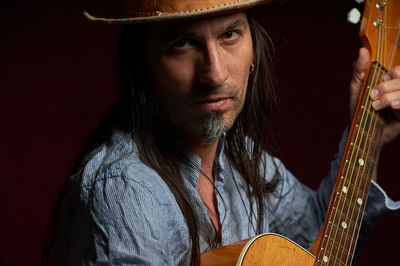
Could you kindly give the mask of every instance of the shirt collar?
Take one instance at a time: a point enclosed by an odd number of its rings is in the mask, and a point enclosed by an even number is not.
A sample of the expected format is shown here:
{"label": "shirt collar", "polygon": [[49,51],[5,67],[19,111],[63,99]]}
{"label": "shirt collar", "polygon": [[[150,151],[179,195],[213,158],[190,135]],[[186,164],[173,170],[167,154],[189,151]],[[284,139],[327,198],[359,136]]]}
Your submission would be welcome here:
{"label": "shirt collar", "polygon": [[[181,172],[188,180],[192,185],[196,185],[200,174],[201,165],[201,161],[200,157],[190,150],[186,144],[182,141],[180,141],[179,147],[184,156],[188,160],[189,164],[183,163],[179,163],[179,165]],[[219,140],[214,161],[215,165],[214,167],[217,167],[217,172],[216,176],[219,176],[223,172],[224,166],[224,161],[223,156],[225,143],[226,133],[223,133]]]}

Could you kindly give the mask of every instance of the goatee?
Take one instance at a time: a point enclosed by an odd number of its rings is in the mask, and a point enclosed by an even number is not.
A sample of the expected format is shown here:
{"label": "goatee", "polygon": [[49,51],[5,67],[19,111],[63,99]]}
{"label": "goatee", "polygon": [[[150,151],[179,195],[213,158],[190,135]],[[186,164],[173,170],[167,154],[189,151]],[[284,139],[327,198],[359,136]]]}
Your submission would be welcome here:
{"label": "goatee", "polygon": [[223,112],[221,111],[213,111],[208,113],[203,117],[202,122],[201,132],[202,138],[203,143],[211,144],[221,137],[222,134],[227,130],[225,127],[223,117]]}

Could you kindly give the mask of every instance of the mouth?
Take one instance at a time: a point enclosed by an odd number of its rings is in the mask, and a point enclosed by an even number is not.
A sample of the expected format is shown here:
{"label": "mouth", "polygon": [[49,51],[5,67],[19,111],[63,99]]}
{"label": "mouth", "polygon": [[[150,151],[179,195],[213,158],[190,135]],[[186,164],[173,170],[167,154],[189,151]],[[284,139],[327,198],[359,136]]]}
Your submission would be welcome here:
{"label": "mouth", "polygon": [[212,97],[214,98],[210,98],[202,100],[196,101],[194,102],[195,106],[207,111],[213,111],[226,109],[229,104],[233,101],[232,97]]}

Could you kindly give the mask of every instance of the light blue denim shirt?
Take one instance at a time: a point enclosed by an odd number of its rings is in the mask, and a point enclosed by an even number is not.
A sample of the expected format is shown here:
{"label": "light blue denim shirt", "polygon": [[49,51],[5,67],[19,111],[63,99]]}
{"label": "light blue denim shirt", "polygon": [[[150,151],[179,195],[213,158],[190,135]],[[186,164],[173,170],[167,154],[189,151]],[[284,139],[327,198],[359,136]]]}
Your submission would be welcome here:
{"label": "light blue denim shirt", "polygon": [[[80,194],[81,199],[79,211],[73,219],[73,230],[69,234],[70,240],[73,244],[70,255],[64,260],[69,265],[189,265],[191,248],[188,231],[184,218],[173,195],[158,174],[140,161],[130,135],[116,131],[110,141],[100,147],[83,170]],[[344,137],[339,146],[338,154],[332,163],[329,175],[321,183],[315,192],[299,182],[284,166],[278,159],[264,153],[263,158],[267,165],[265,178],[270,179],[278,169],[281,179],[276,191],[265,198],[268,212],[261,214],[265,216],[263,231],[278,233],[288,237],[306,248],[315,240],[322,226],[340,161],[340,156],[345,144]],[[215,177],[215,185],[219,192],[218,201],[218,209],[222,225],[222,245],[249,238],[255,235],[255,226],[249,224],[248,213],[248,202],[242,180],[237,172],[231,167],[223,151],[223,140],[221,140],[217,158],[220,168]],[[200,174],[197,170],[180,167],[198,217],[201,252],[207,250],[214,235],[214,229],[201,199],[197,192],[197,180]],[[366,239],[372,230],[372,219],[384,211],[389,210],[399,213],[400,203],[391,201],[377,184],[372,183],[364,217],[364,223],[359,239]],[[189,159],[200,168],[202,162],[195,154],[188,152]]]}

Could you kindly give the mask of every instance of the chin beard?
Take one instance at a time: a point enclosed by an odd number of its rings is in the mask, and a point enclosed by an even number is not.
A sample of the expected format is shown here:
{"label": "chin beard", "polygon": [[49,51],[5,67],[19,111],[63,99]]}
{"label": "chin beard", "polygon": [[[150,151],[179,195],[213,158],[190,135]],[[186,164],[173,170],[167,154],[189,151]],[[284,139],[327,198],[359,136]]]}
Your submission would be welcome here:
{"label": "chin beard", "polygon": [[223,112],[221,111],[212,111],[205,115],[202,120],[201,130],[201,134],[203,143],[211,144],[221,137],[222,134],[228,130],[229,130],[230,126],[227,127],[224,123],[223,118]]}

